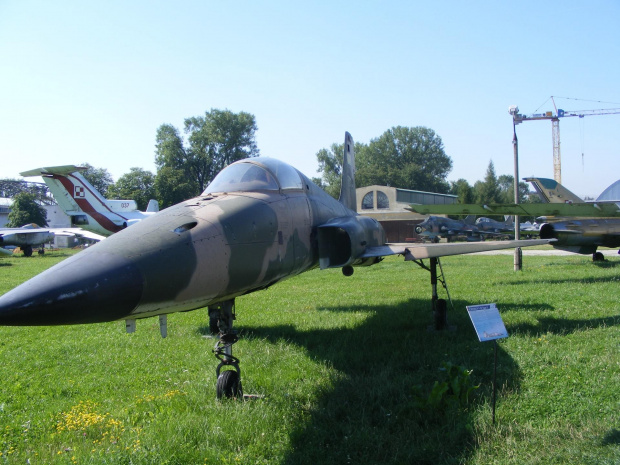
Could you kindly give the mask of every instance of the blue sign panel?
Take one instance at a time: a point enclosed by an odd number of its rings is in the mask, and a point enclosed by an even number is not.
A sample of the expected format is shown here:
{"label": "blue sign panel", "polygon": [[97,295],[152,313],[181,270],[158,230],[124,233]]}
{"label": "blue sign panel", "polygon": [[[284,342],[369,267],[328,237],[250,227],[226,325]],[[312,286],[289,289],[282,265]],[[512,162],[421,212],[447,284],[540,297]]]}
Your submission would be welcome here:
{"label": "blue sign panel", "polygon": [[467,308],[470,318],[478,336],[480,342],[504,338],[508,337],[508,334],[498,309],[495,303],[471,306],[467,306]]}

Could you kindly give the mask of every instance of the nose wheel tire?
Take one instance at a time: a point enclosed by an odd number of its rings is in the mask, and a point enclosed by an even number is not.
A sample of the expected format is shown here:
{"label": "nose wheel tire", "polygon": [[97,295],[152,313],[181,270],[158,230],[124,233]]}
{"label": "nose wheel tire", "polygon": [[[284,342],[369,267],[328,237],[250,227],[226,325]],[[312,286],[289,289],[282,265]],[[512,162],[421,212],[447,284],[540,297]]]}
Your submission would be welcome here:
{"label": "nose wheel tire", "polygon": [[234,370],[226,370],[219,375],[217,380],[216,391],[217,399],[228,398],[241,398],[243,395],[241,385],[240,377],[238,372]]}

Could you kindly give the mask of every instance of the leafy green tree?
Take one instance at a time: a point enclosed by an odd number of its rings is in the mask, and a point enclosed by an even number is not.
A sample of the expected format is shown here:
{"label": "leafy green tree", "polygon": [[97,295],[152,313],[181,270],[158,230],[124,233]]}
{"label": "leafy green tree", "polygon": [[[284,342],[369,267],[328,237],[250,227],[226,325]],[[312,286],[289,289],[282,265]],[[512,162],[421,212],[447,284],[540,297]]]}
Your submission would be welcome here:
{"label": "leafy green tree", "polygon": [[88,163],[83,163],[81,166],[88,168],[85,171],[81,172],[82,176],[100,192],[104,197],[108,197],[108,188],[114,184],[113,178],[106,168],[96,168]]}
{"label": "leafy green tree", "polygon": [[[398,126],[390,129],[378,138],[372,140],[368,145],[355,143],[356,163],[356,186],[385,185],[408,189],[447,193],[451,187],[445,179],[452,166],[452,160],[445,154],[441,139],[433,130],[423,127],[415,127],[411,128]],[[343,151],[343,144],[333,144],[329,149],[321,149],[317,154],[322,181],[328,193],[335,197],[339,196]]]}
{"label": "leafy green tree", "polygon": [[54,205],[55,202],[47,187],[44,183],[30,182],[24,180],[10,179],[0,179],[0,197],[7,198],[12,198],[22,192],[27,192],[33,194],[38,202],[43,205]]}
{"label": "leafy green tree", "polygon": [[[339,144],[335,143],[328,149],[321,149],[316,155],[319,165],[319,171],[321,174],[320,182],[314,182],[321,187],[334,198],[339,198],[341,185],[341,178],[344,150],[344,143]],[[359,154],[367,147],[363,144],[355,142],[354,149],[356,156],[356,167]],[[356,177],[356,185],[360,185],[357,181],[357,174]]]}
{"label": "leafy green tree", "polygon": [[35,223],[42,227],[47,227],[47,214],[45,208],[38,204],[37,204],[35,195],[27,192],[21,192],[13,197],[13,202],[10,213],[9,212],[7,227],[19,227],[31,223]]}
{"label": "leafy green tree", "polygon": [[499,183],[495,173],[494,165],[491,159],[488,166],[484,181],[477,181],[474,185],[475,204],[491,204],[502,203],[502,197]]}
{"label": "leafy green tree", "polygon": [[176,169],[169,167],[161,167],[155,177],[154,182],[155,195],[160,205],[160,209],[166,208],[170,206],[196,196],[197,189],[196,184],[187,178],[185,172],[180,169]]}
{"label": "leafy green tree", "polygon": [[461,178],[456,181],[451,182],[450,192],[448,193],[458,196],[458,203],[463,204],[470,204],[474,202],[474,192],[472,186],[465,179]]}
{"label": "leafy green tree", "polygon": [[148,204],[149,200],[155,198],[155,176],[151,172],[138,167],[130,168],[130,172],[123,175],[112,185],[108,189],[108,194],[110,198],[119,199],[129,199],[137,201],[138,210],[145,210]]}
{"label": "leafy green tree", "polygon": [[[514,203],[514,176],[510,175],[500,175],[498,178],[498,182],[501,194],[502,199],[501,203]],[[523,182],[519,182],[518,191],[518,195],[519,203],[527,203],[529,195],[529,187],[527,183]]]}
{"label": "leafy green tree", "polygon": [[[160,169],[167,168],[182,172],[186,179],[182,190],[174,189],[176,193],[174,197],[187,187],[191,187],[192,197],[201,193],[220,170],[229,164],[244,158],[258,156],[259,152],[254,138],[257,127],[254,116],[246,112],[234,113],[228,110],[211,109],[203,116],[187,118],[184,123],[184,131],[187,136],[187,145],[176,128],[168,124],[164,124],[158,128],[156,139],[156,164],[158,168],[158,177]],[[174,174],[169,169],[165,174],[165,179],[161,181],[161,188],[173,178],[179,179],[179,173]]]}
{"label": "leafy green tree", "polygon": [[397,126],[388,130],[378,138],[372,140],[367,147],[361,150],[356,162],[357,170],[356,182],[358,186],[363,186],[375,184],[392,186],[400,188],[442,193],[447,193],[450,187],[446,178],[452,167],[452,160],[444,151],[442,139],[431,129],[424,127],[407,127]]}

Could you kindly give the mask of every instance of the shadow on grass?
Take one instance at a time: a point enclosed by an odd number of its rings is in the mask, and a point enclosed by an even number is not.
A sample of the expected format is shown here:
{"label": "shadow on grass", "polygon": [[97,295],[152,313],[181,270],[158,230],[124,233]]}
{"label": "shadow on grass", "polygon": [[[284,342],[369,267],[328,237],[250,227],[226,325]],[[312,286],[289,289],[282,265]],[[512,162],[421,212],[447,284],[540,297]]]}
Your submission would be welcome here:
{"label": "shadow on grass", "polygon": [[616,429],[617,428],[613,428],[607,432],[601,443],[603,446],[614,445],[620,445],[620,430]]}
{"label": "shadow on grass", "polygon": [[[543,280],[544,284],[552,285],[559,284],[584,284],[607,283],[615,283],[619,281],[617,277],[588,277],[584,278],[577,278],[555,279]],[[503,285],[514,285],[531,284],[531,281],[523,280],[516,280],[510,281],[503,282]]]}
{"label": "shadow on grass", "polygon": [[528,323],[512,325],[507,329],[511,332],[522,334],[529,336],[534,336],[543,333],[550,333],[559,335],[563,335],[586,329],[614,326],[620,325],[620,314],[615,316],[587,319],[579,319],[575,320],[552,318],[542,318],[538,319],[538,324],[535,325]]}
{"label": "shadow on grass", "polygon": [[[522,304],[524,303],[515,304],[499,303],[498,306],[500,313],[509,311],[522,312],[542,312],[551,311],[555,310],[555,307],[546,303]],[[462,303],[463,306],[470,305],[474,305],[474,302]]]}
{"label": "shadow on grass", "polygon": [[[285,464],[407,463],[426,464],[453,464],[466,462],[474,448],[472,409],[489,400],[493,358],[493,345],[479,343],[462,301],[455,301],[456,312],[449,313],[449,323],[457,326],[457,330],[439,333],[426,331],[432,320],[428,299],[412,299],[395,306],[366,306],[323,308],[325,312],[362,312],[372,315],[354,329],[318,329],[298,332],[293,326],[243,328],[247,335],[276,343],[282,340],[305,348],[311,356],[329,363],[338,373],[332,381],[332,388],[320,393],[309,414],[309,420],[298,426],[291,434],[292,452],[283,460]],[[424,405],[435,381],[441,381],[443,375],[439,368],[444,361],[471,369],[474,384],[481,384],[468,408],[447,407],[432,409]],[[512,358],[500,349],[498,356],[498,384],[518,388],[519,370]]]}
{"label": "shadow on grass", "polygon": [[601,268],[614,268],[620,266],[620,262],[616,261],[610,261],[607,257],[604,261],[600,261],[592,262],[593,265],[598,267]]}

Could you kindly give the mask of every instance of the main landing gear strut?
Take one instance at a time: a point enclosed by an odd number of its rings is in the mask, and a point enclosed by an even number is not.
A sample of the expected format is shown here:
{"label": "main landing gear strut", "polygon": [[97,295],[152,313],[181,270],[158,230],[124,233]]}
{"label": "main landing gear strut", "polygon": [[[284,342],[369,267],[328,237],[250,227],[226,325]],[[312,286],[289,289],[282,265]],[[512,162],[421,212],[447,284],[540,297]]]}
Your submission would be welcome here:
{"label": "main landing gear strut", "polygon": [[[243,396],[239,364],[239,360],[232,355],[232,345],[238,341],[238,336],[237,331],[233,329],[233,321],[235,320],[234,303],[234,298],[209,307],[209,314],[212,321],[218,313],[219,314],[218,323],[219,333],[217,342],[213,351],[216,357],[220,362],[216,369],[217,380],[216,393],[218,399],[227,398],[242,398]],[[227,369],[222,371],[222,367]]]}
{"label": "main landing gear strut", "polygon": [[[441,283],[445,290],[449,300],[451,301],[444,273],[438,257],[430,257],[430,266],[428,267],[420,260],[410,259],[420,267],[430,272],[432,293],[431,307],[433,312],[434,320],[434,326],[429,326],[429,330],[441,331],[447,329],[454,329],[453,326],[448,325],[447,318],[447,303],[445,299],[438,299],[437,286],[438,282]],[[439,266],[440,274],[438,274],[437,269],[438,264]]]}

